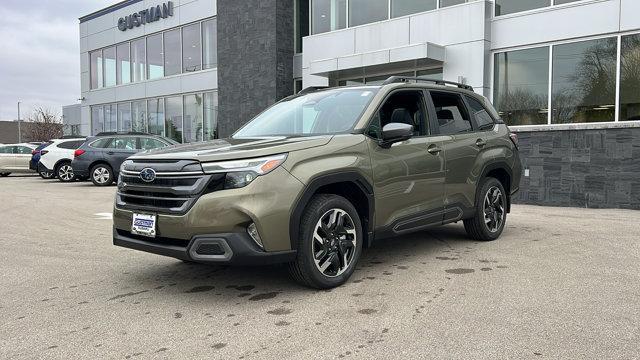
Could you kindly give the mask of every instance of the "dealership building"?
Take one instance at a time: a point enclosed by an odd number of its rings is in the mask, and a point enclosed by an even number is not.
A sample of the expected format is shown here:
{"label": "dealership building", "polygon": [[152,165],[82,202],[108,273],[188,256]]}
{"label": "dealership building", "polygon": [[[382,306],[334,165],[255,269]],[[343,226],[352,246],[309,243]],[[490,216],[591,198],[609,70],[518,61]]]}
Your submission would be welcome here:
{"label": "dealership building", "polygon": [[267,106],[306,87],[380,83],[390,76],[397,75],[463,82],[491,100],[507,124],[519,135],[525,172],[517,202],[551,205],[640,208],[640,15],[640,1],[632,0],[175,0],[126,0],[80,18],[81,86],[80,104],[65,109],[65,121],[72,131],[86,136],[105,131],[144,131],[167,136],[181,142],[203,141],[227,136]]}

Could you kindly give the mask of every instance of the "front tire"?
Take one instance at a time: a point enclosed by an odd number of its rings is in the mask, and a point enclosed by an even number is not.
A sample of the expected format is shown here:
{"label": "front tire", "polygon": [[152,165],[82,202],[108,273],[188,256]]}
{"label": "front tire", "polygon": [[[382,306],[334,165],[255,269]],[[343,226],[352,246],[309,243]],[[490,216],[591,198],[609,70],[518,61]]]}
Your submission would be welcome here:
{"label": "front tire", "polygon": [[302,285],[320,289],[332,288],[344,284],[352,274],[361,255],[364,238],[360,218],[354,206],[346,199],[338,195],[321,194],[313,197],[307,206],[301,219],[296,260],[290,264],[289,270],[293,278]]}
{"label": "front tire", "polygon": [[464,226],[467,233],[471,238],[481,241],[491,241],[497,239],[503,231],[506,223],[507,213],[507,195],[501,182],[494,178],[488,177],[482,182],[476,199],[475,214],[472,218],[464,220]]}
{"label": "front tire", "polygon": [[62,182],[70,182],[76,179],[70,162],[67,161],[62,163],[57,167],[56,172],[56,177]]}
{"label": "front tire", "polygon": [[97,164],[91,168],[90,176],[91,180],[95,186],[107,186],[112,184],[114,179],[113,171],[109,165],[101,164]]}

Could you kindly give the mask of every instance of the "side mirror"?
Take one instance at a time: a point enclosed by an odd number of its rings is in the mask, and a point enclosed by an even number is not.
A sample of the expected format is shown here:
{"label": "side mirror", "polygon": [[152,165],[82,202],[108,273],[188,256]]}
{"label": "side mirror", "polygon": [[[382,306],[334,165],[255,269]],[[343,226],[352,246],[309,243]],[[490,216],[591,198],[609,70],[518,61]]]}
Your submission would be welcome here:
{"label": "side mirror", "polygon": [[404,141],[410,139],[413,135],[414,129],[413,125],[402,123],[389,123],[383,127],[382,132],[382,140],[380,145],[386,148],[390,147],[394,143]]}

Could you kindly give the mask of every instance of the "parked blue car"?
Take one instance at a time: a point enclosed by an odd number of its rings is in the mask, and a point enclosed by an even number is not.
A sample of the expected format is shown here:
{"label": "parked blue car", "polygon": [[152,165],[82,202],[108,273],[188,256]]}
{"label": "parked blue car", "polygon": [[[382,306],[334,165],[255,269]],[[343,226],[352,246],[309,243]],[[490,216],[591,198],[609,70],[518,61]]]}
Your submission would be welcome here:
{"label": "parked blue car", "polygon": [[51,179],[54,175],[52,171],[48,171],[39,165],[39,161],[42,154],[42,151],[46,151],[45,148],[51,144],[51,142],[47,142],[40,144],[37,148],[32,151],[32,157],[29,166],[31,170],[37,171],[40,176],[45,179]]}

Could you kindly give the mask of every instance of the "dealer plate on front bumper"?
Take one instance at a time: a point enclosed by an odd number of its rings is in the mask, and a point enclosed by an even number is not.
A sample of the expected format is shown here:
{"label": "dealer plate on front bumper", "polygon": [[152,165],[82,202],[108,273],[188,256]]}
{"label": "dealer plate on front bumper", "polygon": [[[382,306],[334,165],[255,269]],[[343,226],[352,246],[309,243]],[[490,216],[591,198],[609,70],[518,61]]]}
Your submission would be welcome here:
{"label": "dealer plate on front bumper", "polygon": [[156,215],[142,214],[138,214],[134,213],[132,217],[132,224],[131,233],[149,237],[156,237]]}

